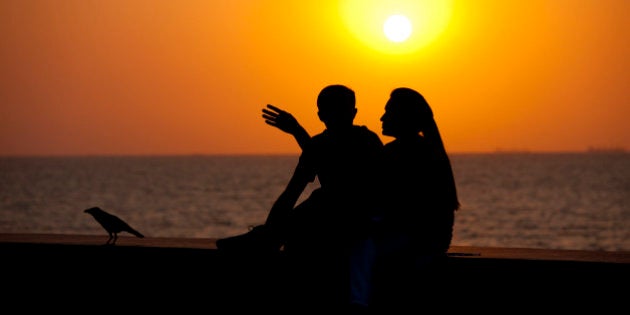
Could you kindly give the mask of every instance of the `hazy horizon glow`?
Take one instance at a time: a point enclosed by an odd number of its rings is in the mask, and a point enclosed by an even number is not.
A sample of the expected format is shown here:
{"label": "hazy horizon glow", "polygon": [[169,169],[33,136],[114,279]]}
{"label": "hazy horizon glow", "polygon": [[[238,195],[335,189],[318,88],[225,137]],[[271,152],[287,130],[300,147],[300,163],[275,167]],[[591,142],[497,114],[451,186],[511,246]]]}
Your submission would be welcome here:
{"label": "hazy horizon glow", "polygon": [[[630,148],[630,100],[628,91],[630,68],[630,21],[626,17],[630,10],[630,0],[572,0],[513,2],[494,0],[466,1],[357,0],[296,2],[259,0],[211,1],[194,0],[172,1],[122,0],[98,1],[66,0],[0,1],[0,156],[66,155],[294,154],[300,151],[293,138],[263,123],[260,110],[269,102],[292,112],[312,134],[324,129],[317,118],[315,100],[320,89],[329,84],[346,84],[357,92],[358,122],[381,134],[380,120],[390,90],[404,85],[420,91],[430,103],[449,153],[509,151],[553,152],[582,151],[591,148]],[[383,34],[383,21],[393,13],[409,16],[414,29],[409,39],[401,43],[390,42]]]}

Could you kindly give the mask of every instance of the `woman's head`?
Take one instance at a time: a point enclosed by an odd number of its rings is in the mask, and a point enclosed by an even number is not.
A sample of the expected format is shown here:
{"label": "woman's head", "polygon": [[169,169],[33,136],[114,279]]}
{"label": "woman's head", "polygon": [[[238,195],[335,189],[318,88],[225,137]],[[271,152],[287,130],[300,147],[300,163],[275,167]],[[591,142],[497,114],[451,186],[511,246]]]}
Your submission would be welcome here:
{"label": "woman's head", "polygon": [[410,88],[402,87],[394,89],[390,94],[390,97],[385,106],[385,112],[381,118],[382,124],[382,131],[383,135],[396,137],[412,135],[416,135],[424,130],[426,125],[433,117],[433,113],[428,103],[420,93]]}

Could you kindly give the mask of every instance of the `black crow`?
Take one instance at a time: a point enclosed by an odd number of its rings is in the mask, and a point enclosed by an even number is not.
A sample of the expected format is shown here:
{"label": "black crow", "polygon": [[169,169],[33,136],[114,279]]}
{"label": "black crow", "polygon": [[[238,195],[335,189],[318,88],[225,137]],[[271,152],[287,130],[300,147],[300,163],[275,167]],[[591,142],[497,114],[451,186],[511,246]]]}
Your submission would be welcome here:
{"label": "black crow", "polygon": [[97,222],[99,222],[109,235],[109,238],[105,244],[106,245],[110,244],[115,245],[118,236],[117,234],[121,232],[127,232],[132,234],[140,238],[144,238],[144,235],[134,229],[128,224],[117,216],[108,213],[98,207],[93,207],[88,209],[84,210],[84,212],[92,215]]}

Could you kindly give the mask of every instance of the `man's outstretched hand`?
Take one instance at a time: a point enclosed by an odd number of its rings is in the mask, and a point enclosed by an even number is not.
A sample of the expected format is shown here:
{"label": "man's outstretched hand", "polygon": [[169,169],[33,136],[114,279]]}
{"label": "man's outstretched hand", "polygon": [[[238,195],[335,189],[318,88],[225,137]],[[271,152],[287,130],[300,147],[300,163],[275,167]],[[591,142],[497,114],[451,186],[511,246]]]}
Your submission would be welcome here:
{"label": "man's outstretched hand", "polygon": [[302,150],[310,138],[310,136],[306,130],[302,127],[292,114],[268,103],[266,107],[262,109],[262,116],[266,123],[294,136]]}
{"label": "man's outstretched hand", "polygon": [[268,103],[267,107],[262,109],[263,115],[261,116],[265,119],[265,123],[275,127],[287,133],[294,135],[296,131],[301,128],[301,126],[292,114],[281,109]]}

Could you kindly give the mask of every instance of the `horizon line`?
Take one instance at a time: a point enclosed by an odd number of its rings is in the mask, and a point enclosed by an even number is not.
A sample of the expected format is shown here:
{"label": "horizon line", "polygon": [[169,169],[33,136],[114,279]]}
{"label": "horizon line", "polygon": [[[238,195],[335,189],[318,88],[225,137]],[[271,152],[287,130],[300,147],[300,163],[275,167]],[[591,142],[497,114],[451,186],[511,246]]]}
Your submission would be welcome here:
{"label": "horizon line", "polygon": [[[267,156],[271,157],[282,156],[298,156],[301,152],[279,152],[277,153],[85,153],[81,154],[77,153],[37,154],[0,154],[0,158],[27,158],[66,157],[193,157],[197,156],[202,157],[236,157],[259,156]],[[622,147],[607,148],[601,147],[589,147],[582,150],[560,150],[556,151],[540,150],[514,149],[496,149],[493,151],[447,151],[448,155],[480,155],[503,154],[561,154],[596,153],[601,154],[610,153],[625,154],[630,152]]]}

